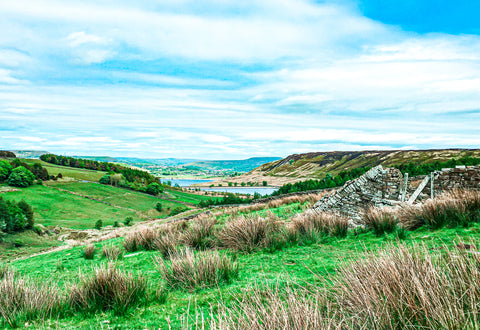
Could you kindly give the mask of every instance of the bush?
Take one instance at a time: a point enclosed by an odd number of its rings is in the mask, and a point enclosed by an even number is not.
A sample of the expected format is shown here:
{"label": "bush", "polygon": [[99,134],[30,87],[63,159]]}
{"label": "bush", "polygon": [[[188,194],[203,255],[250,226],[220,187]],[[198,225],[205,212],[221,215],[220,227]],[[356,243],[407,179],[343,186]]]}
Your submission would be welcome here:
{"label": "bush", "polygon": [[7,271],[0,280],[0,315],[10,327],[15,328],[25,322],[40,318],[44,319],[52,316],[55,312],[59,312],[64,304],[64,297],[60,294],[57,286],[53,283],[38,283],[27,278],[22,277],[11,271]]}
{"label": "bush", "polygon": [[117,315],[124,315],[129,309],[147,301],[147,280],[143,277],[125,273],[117,269],[112,263],[107,265],[95,268],[92,275],[84,276],[81,272],[79,275],[80,283],[72,287],[70,294],[70,304],[74,309],[88,313],[99,312],[111,310]]}
{"label": "bush", "polygon": [[12,170],[12,167],[9,162],[4,160],[0,160],[0,182],[2,182],[6,180],[9,176]]}
{"label": "bush", "polygon": [[126,217],[124,221],[125,226],[130,226],[133,222],[133,217]]}
{"label": "bush", "polygon": [[216,234],[220,245],[227,248],[245,253],[250,253],[265,246],[266,238],[274,232],[278,232],[280,227],[278,222],[271,219],[267,219],[257,216],[240,216],[227,222],[223,228]]}
{"label": "bush", "polygon": [[89,260],[93,259],[95,254],[96,250],[95,246],[92,244],[88,244],[90,245],[85,246],[83,250],[83,255],[85,259],[89,259]]}
{"label": "bush", "polygon": [[150,194],[155,196],[164,191],[163,190],[163,189],[159,183],[154,182],[149,184],[148,185],[146,188],[146,193]]}
{"label": "bush", "polygon": [[99,179],[99,183],[107,185],[109,185],[111,181],[111,176],[109,175],[105,175],[103,176]]}
{"label": "bush", "polygon": [[168,262],[160,258],[156,258],[156,264],[162,278],[167,284],[167,286],[173,289],[177,288],[189,290],[191,291],[195,289],[216,286],[222,283],[229,283],[232,279],[238,275],[238,268],[236,263],[231,261],[227,256],[221,255],[217,252],[208,251],[200,252],[196,255],[192,250],[187,249],[180,252]]}
{"label": "bush", "polygon": [[161,203],[159,202],[158,202],[155,207],[155,208],[158,212],[162,212],[162,210],[163,208]]}
{"label": "bush", "polygon": [[169,215],[172,216],[174,216],[183,212],[187,210],[188,210],[188,208],[180,206],[178,206],[176,207],[171,210]]}
{"label": "bush", "polygon": [[101,220],[97,220],[94,227],[96,228],[94,229],[100,230],[103,226],[103,221]]}
{"label": "bush", "polygon": [[117,260],[123,258],[123,253],[124,255],[123,249],[117,246],[111,245],[104,245],[102,248],[102,256],[108,259],[113,260]]}
{"label": "bush", "polygon": [[34,213],[33,208],[22,199],[17,205],[22,211],[26,219],[26,223],[25,228],[29,228],[29,229],[33,228],[34,224]]}
{"label": "bush", "polygon": [[11,173],[8,178],[7,183],[12,186],[21,187],[27,187],[33,184],[35,178],[33,174],[23,166],[19,166],[11,171]]}
{"label": "bush", "polygon": [[382,209],[371,207],[363,214],[362,221],[366,228],[373,230],[375,234],[379,236],[388,233],[395,231],[397,224],[397,220],[393,210]]}

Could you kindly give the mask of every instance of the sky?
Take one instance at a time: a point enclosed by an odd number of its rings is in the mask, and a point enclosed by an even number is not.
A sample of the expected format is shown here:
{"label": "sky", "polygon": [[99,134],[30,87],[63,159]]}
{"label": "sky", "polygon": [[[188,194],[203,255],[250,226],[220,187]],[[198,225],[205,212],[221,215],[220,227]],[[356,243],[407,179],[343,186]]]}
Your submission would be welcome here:
{"label": "sky", "polygon": [[0,0],[0,150],[42,150],[65,155],[99,155],[154,158],[241,159],[258,156],[278,156],[315,151],[390,149],[480,148],[480,0],[343,0],[330,1],[294,0],[233,1],[227,0],[147,0],[139,1],[109,0]]}

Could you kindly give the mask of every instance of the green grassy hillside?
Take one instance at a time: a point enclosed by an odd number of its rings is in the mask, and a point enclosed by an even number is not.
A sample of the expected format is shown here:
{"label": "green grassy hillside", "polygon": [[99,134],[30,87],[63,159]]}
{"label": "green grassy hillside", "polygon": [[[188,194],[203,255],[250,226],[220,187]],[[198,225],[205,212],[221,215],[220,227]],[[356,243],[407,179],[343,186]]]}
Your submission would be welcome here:
{"label": "green grassy hillside", "polygon": [[279,159],[279,157],[254,157],[249,159],[241,160],[225,160],[203,161],[199,161],[184,165],[182,166],[186,168],[197,169],[202,169],[212,171],[218,170],[223,171],[243,172],[247,172],[263,164],[274,161]]}
{"label": "green grassy hillside", "polygon": [[[153,250],[133,252],[124,252],[125,256],[114,262],[118,269],[131,273],[136,278],[143,278],[148,282],[147,291],[150,299],[120,315],[110,311],[101,311],[90,313],[64,311],[57,316],[35,319],[29,322],[34,327],[59,327],[67,329],[80,328],[88,329],[103,328],[152,328],[171,329],[188,328],[194,325],[195,320],[209,328],[210,312],[220,318],[222,310],[217,309],[220,305],[231,307],[246,298],[254,299],[253,292],[265,292],[262,299],[270,299],[267,293],[269,287],[284,293],[290,290],[313,290],[317,287],[324,287],[328,289],[338,280],[339,268],[360,262],[365,255],[379,251],[384,248],[393,249],[400,244],[411,247],[419,243],[438,258],[447,249],[451,249],[462,242],[474,241],[480,239],[480,226],[477,222],[467,227],[445,228],[433,231],[426,227],[411,231],[379,235],[367,230],[350,231],[343,237],[321,235],[314,239],[304,240],[271,250],[257,249],[250,253],[240,253],[226,248],[219,253],[235,261],[238,266],[238,274],[226,283],[191,290],[180,287],[169,288],[154,260],[163,256],[159,251]],[[54,281],[61,291],[66,290],[78,281],[78,273],[91,274],[94,267],[105,265],[110,261],[100,253],[103,246],[116,246],[122,249],[123,237],[95,244],[97,252],[90,261],[83,257],[84,247],[75,247],[65,250],[13,262],[9,265],[20,274],[42,281]],[[295,214],[302,212],[306,206],[297,202],[277,207],[271,206],[261,210],[245,209],[235,216],[259,213],[266,216],[271,212],[288,222],[293,220]],[[221,212],[213,216],[217,221],[218,230],[230,219]],[[287,310],[294,307],[295,301],[289,300]],[[303,308],[294,313],[308,313]],[[316,309],[322,310],[322,305],[315,305]],[[259,309],[259,314],[249,322],[257,319],[261,314]],[[414,274],[420,269],[412,268]],[[307,310],[311,314],[315,310]]]}

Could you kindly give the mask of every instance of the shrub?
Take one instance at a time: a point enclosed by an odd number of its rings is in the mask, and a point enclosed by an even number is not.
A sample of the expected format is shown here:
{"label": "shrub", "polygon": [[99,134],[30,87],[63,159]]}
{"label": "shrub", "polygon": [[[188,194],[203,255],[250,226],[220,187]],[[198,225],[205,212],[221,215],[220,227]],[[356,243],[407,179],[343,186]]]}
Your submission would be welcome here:
{"label": "shrub", "polygon": [[197,249],[205,249],[213,247],[213,238],[212,240],[214,225],[215,227],[216,222],[215,218],[202,215],[193,220],[189,222],[188,229],[182,234],[181,241],[184,245]]}
{"label": "shrub", "polygon": [[174,216],[183,212],[189,209],[187,208],[182,206],[178,206],[176,207],[171,210],[169,215],[172,216]]}
{"label": "shrub", "polygon": [[121,258],[123,258],[123,253],[124,255],[123,249],[117,246],[111,245],[104,245],[102,248],[102,256],[108,259],[113,260],[117,260]]}
{"label": "shrub", "polygon": [[100,230],[103,226],[103,221],[101,220],[97,220],[95,224],[95,229]]}
{"label": "shrub", "polygon": [[155,250],[156,246],[155,240],[159,237],[159,233],[157,230],[147,227],[141,227],[136,230],[129,233],[125,238],[123,245],[126,251],[131,252],[136,251],[140,249],[149,250]]}
{"label": "shrub", "polygon": [[110,264],[95,268],[93,274],[85,276],[81,273],[79,275],[80,280],[78,284],[72,287],[70,294],[70,304],[74,309],[88,313],[111,310],[118,315],[123,315],[131,308],[147,301],[147,280],[143,277],[125,273],[117,269],[113,264],[109,263]]}
{"label": "shrub", "polygon": [[163,188],[158,183],[154,182],[149,184],[148,185],[146,188],[146,193],[151,194],[149,195],[154,195],[154,196],[159,194],[159,193],[163,192]]}
{"label": "shrub", "polygon": [[12,186],[21,187],[27,187],[33,184],[35,178],[34,176],[29,170],[22,166],[19,166],[11,171],[11,173],[8,178],[7,183]]}
{"label": "shrub", "polygon": [[393,210],[382,209],[373,207],[371,207],[363,214],[362,221],[366,228],[373,230],[375,234],[379,236],[385,233],[391,233],[396,229],[397,225],[397,220]]}
{"label": "shrub", "polygon": [[83,255],[85,259],[89,259],[89,260],[93,259],[95,254],[96,250],[95,246],[92,244],[88,244],[90,245],[85,246],[83,250]]}
{"label": "shrub", "polygon": [[17,205],[22,211],[26,219],[26,223],[25,228],[33,228],[34,224],[34,213],[33,208],[22,199]]}
{"label": "shrub", "polygon": [[107,185],[109,185],[111,181],[111,176],[109,175],[105,175],[103,176],[99,179],[99,183]]}
{"label": "shrub", "polygon": [[216,235],[221,246],[245,253],[250,253],[257,249],[262,248],[265,243],[265,239],[273,232],[277,232],[280,226],[278,222],[271,219],[265,219],[261,217],[253,215],[254,216],[240,216],[229,221],[225,225]]}
{"label": "shrub", "polygon": [[5,181],[9,176],[12,170],[12,167],[9,162],[4,160],[0,160],[0,182]]}
{"label": "shrub", "polygon": [[53,283],[38,283],[27,278],[21,277],[12,271],[7,271],[0,280],[0,315],[10,327],[14,328],[18,326],[22,323],[28,321],[38,318],[47,318],[52,316],[55,312],[59,312],[64,303],[64,297],[60,294],[57,286]]}
{"label": "shrub", "polygon": [[126,217],[124,221],[125,226],[130,226],[133,222],[133,217],[129,217],[131,216],[127,217]]}
{"label": "shrub", "polygon": [[159,202],[158,202],[155,207],[155,208],[158,212],[162,212],[162,204]]}
{"label": "shrub", "polygon": [[165,261],[161,258],[156,258],[157,268],[162,278],[170,288],[179,288],[189,290],[214,286],[224,283],[229,283],[232,279],[238,275],[238,268],[236,263],[231,261],[226,255],[221,255],[217,252],[205,251],[196,254],[191,250],[187,249],[180,252],[169,261]]}
{"label": "shrub", "polygon": [[119,222],[118,221],[114,221],[113,227],[116,228],[120,227],[119,226]]}

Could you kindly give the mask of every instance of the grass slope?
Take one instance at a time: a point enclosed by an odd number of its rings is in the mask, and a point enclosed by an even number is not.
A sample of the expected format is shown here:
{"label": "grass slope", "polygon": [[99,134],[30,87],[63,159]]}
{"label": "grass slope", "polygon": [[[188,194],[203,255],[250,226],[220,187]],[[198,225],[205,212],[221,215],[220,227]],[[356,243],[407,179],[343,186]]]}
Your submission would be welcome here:
{"label": "grass slope", "polygon": [[[215,307],[220,300],[228,305],[243,297],[245,291],[256,286],[284,286],[287,281],[308,285],[320,284],[334,276],[339,266],[348,264],[363,257],[366,251],[376,251],[389,244],[401,242],[396,235],[391,234],[379,237],[371,232],[351,232],[344,238],[325,237],[322,241],[309,245],[289,247],[272,253],[260,252],[244,255],[231,252],[223,252],[235,258],[240,266],[238,278],[232,283],[213,288],[197,290],[190,292],[182,290],[174,290],[169,293],[166,302],[155,301],[133,310],[125,316],[116,316],[109,312],[92,315],[74,315],[63,318],[37,322],[33,326],[92,329],[103,327],[107,324],[109,328],[179,328],[187,326],[182,322],[182,315],[187,314],[194,320],[196,309],[207,315],[211,306]],[[11,265],[20,272],[41,280],[53,279],[63,287],[76,280],[78,269],[87,274],[93,267],[107,263],[106,259],[102,259],[99,252],[92,260],[85,260],[82,256],[82,247],[76,247],[68,250],[37,256],[30,259],[12,262]],[[401,241],[409,246],[418,243],[424,244],[434,252],[443,244],[452,245],[453,241],[458,242],[480,239],[480,224],[476,223],[469,228],[444,229],[433,231],[422,229],[411,232]],[[158,251],[142,251],[138,253],[127,254],[116,263],[120,269],[143,275],[148,278],[153,290],[162,288],[164,284],[154,265],[153,258],[160,255]],[[272,212],[286,218],[302,210],[301,206],[297,203],[268,210],[261,210],[254,213]],[[121,245],[122,237],[113,240],[96,244],[98,250],[105,244]],[[219,215],[219,222],[223,222],[227,216]]]}

